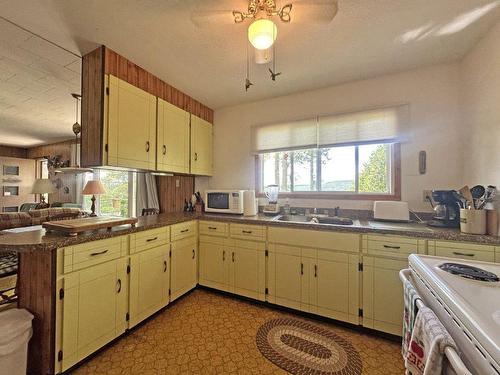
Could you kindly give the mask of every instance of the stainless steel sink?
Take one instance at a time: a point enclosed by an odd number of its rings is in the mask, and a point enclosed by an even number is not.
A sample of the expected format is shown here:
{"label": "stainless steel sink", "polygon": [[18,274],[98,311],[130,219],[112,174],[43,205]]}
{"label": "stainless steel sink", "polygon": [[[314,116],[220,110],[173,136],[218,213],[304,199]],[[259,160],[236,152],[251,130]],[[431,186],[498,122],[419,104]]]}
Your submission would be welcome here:
{"label": "stainless steel sink", "polygon": [[348,218],[336,217],[331,217],[320,215],[316,216],[312,215],[279,215],[272,220],[287,222],[307,223],[316,224],[344,225],[353,225],[353,220]]}

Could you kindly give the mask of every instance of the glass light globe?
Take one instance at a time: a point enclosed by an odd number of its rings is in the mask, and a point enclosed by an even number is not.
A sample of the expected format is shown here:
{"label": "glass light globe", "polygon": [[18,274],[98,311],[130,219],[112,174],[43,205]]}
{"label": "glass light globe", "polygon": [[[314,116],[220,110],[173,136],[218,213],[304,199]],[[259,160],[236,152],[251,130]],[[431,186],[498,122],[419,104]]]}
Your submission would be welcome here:
{"label": "glass light globe", "polygon": [[251,44],[257,49],[261,50],[265,50],[272,46],[272,45],[276,39],[277,33],[277,27],[271,20],[263,18],[255,21],[249,26],[248,31],[248,37]]}

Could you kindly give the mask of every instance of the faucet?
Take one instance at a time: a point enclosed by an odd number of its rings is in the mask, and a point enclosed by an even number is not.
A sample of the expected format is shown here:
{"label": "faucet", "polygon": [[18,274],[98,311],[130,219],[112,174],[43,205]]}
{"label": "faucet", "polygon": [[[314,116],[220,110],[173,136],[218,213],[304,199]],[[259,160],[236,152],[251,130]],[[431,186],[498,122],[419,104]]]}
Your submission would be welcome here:
{"label": "faucet", "polygon": [[340,207],[338,206],[334,208],[334,216],[337,217],[339,216]]}
{"label": "faucet", "polygon": [[285,204],[283,208],[284,213],[285,215],[289,215],[291,210],[290,205],[288,199],[287,199]]}
{"label": "faucet", "polygon": [[316,215],[317,213],[317,208],[313,208],[313,214]]}

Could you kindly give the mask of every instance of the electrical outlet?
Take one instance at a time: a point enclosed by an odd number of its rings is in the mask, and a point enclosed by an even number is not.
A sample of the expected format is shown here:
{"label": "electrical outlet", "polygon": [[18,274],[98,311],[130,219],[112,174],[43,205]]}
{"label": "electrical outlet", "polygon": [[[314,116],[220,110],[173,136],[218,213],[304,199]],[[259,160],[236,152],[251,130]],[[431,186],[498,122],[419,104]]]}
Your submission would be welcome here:
{"label": "electrical outlet", "polygon": [[179,188],[180,186],[180,181],[181,180],[177,179],[176,178],[175,183],[176,188]]}
{"label": "electrical outlet", "polygon": [[428,203],[429,201],[428,196],[431,200],[432,198],[432,190],[423,190],[423,194],[422,199],[423,197],[423,202]]}

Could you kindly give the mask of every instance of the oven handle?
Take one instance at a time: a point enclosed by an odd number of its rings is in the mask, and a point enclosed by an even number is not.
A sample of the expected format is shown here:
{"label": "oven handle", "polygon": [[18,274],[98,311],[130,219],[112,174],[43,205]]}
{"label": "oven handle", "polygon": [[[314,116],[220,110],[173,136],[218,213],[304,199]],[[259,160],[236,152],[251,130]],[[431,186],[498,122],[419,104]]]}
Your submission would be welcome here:
{"label": "oven handle", "polygon": [[[451,365],[458,375],[473,375],[467,368],[458,354],[453,347],[445,347],[444,353],[448,359]],[[411,280],[410,276],[411,276],[411,269],[402,269],[399,273],[400,280],[403,282],[407,281],[414,285]],[[418,308],[425,306],[421,299],[417,299],[416,303]]]}

